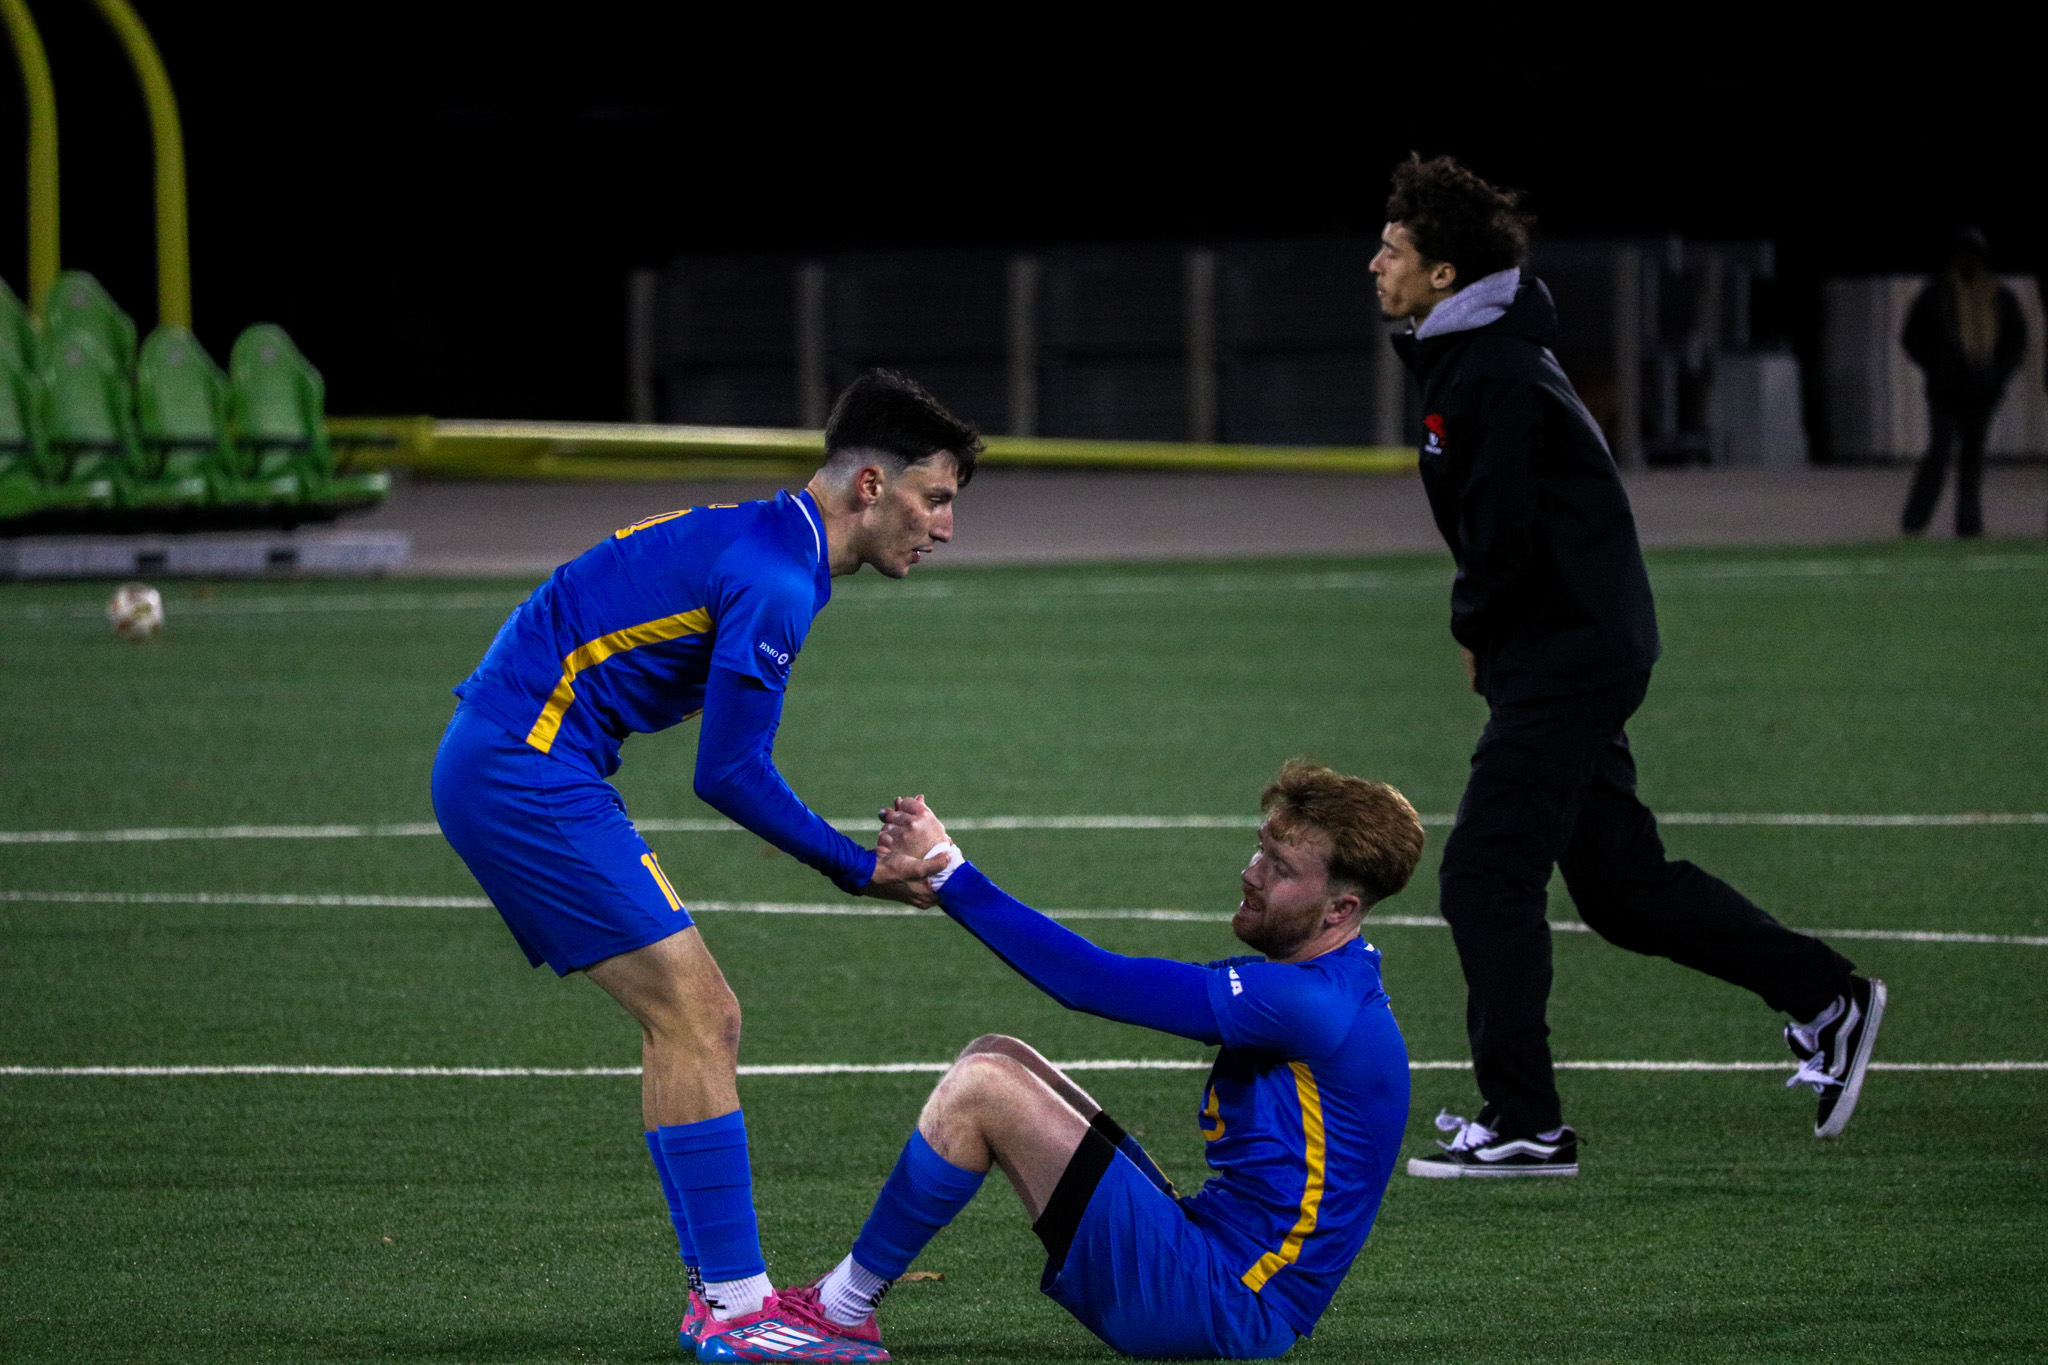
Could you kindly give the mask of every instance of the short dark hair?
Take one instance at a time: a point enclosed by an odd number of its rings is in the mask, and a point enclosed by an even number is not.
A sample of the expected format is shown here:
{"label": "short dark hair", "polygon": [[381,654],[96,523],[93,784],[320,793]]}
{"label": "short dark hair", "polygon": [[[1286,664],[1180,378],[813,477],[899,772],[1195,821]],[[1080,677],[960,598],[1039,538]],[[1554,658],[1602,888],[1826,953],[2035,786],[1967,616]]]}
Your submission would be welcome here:
{"label": "short dark hair", "polygon": [[945,453],[955,457],[959,485],[969,483],[985,445],[973,426],[955,417],[917,382],[897,372],[876,368],[859,375],[839,396],[826,425],[825,442],[828,463],[844,451],[886,455],[909,466]]}
{"label": "short dark hair", "polygon": [[1289,759],[1260,796],[1273,836],[1292,843],[1304,832],[1319,831],[1330,840],[1327,868],[1330,879],[1355,886],[1368,907],[1406,888],[1424,848],[1424,828],[1412,805],[1398,790],[1384,783],[1341,774],[1301,758]]}
{"label": "short dark hair", "polygon": [[1520,193],[1493,186],[1448,155],[1425,160],[1414,152],[1393,170],[1386,220],[1402,225],[1425,261],[1455,265],[1459,287],[1525,262],[1533,216],[1520,209]]}

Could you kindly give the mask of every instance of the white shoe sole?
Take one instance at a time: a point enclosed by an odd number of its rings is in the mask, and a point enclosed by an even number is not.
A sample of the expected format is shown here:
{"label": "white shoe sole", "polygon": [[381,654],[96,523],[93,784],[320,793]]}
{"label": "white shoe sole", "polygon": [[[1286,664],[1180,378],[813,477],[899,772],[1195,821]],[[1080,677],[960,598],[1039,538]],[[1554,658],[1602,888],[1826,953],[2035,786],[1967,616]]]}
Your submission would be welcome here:
{"label": "white shoe sole", "polygon": [[1577,1163],[1535,1166],[1479,1166],[1457,1165],[1432,1161],[1426,1158],[1411,1158],[1407,1163],[1408,1176],[1422,1178],[1482,1178],[1575,1177],[1580,1173]]}
{"label": "white shoe sole", "polygon": [[1888,995],[1887,988],[1882,980],[1872,979],[1870,1000],[1865,1021],[1856,1051],[1844,1080],[1843,1092],[1824,1125],[1816,1125],[1815,1137],[1828,1140],[1839,1135],[1853,1116],[1885,1011]]}

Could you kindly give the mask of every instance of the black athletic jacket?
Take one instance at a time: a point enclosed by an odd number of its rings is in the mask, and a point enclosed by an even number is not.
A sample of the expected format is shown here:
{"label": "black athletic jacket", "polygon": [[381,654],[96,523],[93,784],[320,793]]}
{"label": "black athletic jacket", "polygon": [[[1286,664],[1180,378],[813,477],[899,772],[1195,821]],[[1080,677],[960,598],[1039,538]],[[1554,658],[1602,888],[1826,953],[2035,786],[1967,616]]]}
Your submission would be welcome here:
{"label": "black athletic jacket", "polygon": [[1452,635],[1476,655],[1478,687],[1491,703],[1567,695],[1605,686],[1648,671],[1660,652],[1652,597],[1627,497],[1602,434],[1549,349],[1557,334],[1556,306],[1542,282],[1526,277],[1506,315],[1481,328],[1423,339],[1395,337],[1395,348],[1421,382],[1426,433],[1419,468],[1436,522],[1458,563],[1452,594]]}

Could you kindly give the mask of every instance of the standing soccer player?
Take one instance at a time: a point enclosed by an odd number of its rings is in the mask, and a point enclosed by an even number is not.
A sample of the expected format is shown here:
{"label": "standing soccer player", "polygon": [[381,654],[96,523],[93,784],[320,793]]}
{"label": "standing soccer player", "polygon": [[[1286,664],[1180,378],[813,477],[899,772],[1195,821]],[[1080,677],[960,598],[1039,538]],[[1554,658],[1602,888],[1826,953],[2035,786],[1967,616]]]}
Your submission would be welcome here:
{"label": "standing soccer player", "polygon": [[683,1345],[714,1359],[814,1358],[775,1349],[773,1331],[736,1351],[721,1339],[738,1328],[779,1322],[755,1223],[745,1127],[736,1090],[740,1007],[655,855],[638,834],[609,778],[629,734],[657,732],[702,713],[694,791],[725,816],[822,872],[847,892],[931,905],[930,889],[915,877],[876,876],[876,859],[810,810],[783,781],[771,758],[785,686],[813,619],[830,598],[831,579],[869,566],[898,579],[953,533],[953,499],[974,473],[981,440],[913,381],[878,370],[859,378],[837,401],[826,430],[826,461],[803,491],[756,502],[682,509],[636,522],[559,569],[506,621],[477,670],[455,690],[461,700],[435,760],[432,798],[443,832],[491,899],[532,964],[585,973],[639,1022],[643,1033],[642,1119],[691,1284]]}
{"label": "standing soccer player", "polygon": [[1818,939],[1790,931],[1726,884],[1688,862],[1666,860],[1652,813],[1636,798],[1636,772],[1623,725],[1642,703],[1660,647],[1650,587],[1625,491],[1603,437],[1550,350],[1559,326],[1548,289],[1522,272],[1528,225],[1515,200],[1448,158],[1412,159],[1396,168],[1381,249],[1372,264],[1383,314],[1411,324],[1394,345],[1422,384],[1425,437],[1419,467],[1435,519],[1456,560],[1451,627],[1472,686],[1491,711],[1440,867],[1441,910],[1451,926],[1468,988],[1467,1029],[1483,1106],[1474,1120],[1439,1115],[1438,1128],[1456,1135],[1442,1153],[1409,1161],[1411,1176],[1576,1175],[1577,1135],[1563,1123],[1544,1016],[1552,975],[1545,888],[1557,866],[1586,924],[1613,944],[1675,961],[1753,991],[1792,1020],[1784,1035],[1802,1065],[1792,1080],[1819,1093],[1815,1136],[1838,1136],[1854,1111],[1886,1001],[1885,984],[1853,975],[1853,964]]}

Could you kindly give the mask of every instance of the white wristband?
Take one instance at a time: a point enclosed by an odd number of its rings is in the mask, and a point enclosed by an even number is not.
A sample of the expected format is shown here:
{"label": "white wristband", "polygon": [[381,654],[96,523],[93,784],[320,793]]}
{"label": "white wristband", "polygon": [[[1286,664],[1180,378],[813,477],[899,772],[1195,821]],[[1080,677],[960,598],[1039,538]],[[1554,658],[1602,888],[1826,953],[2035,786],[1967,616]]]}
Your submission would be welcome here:
{"label": "white wristband", "polygon": [[946,858],[946,865],[928,878],[929,885],[936,891],[941,888],[956,870],[966,862],[964,854],[950,839],[929,850],[924,856],[927,861],[934,858]]}

